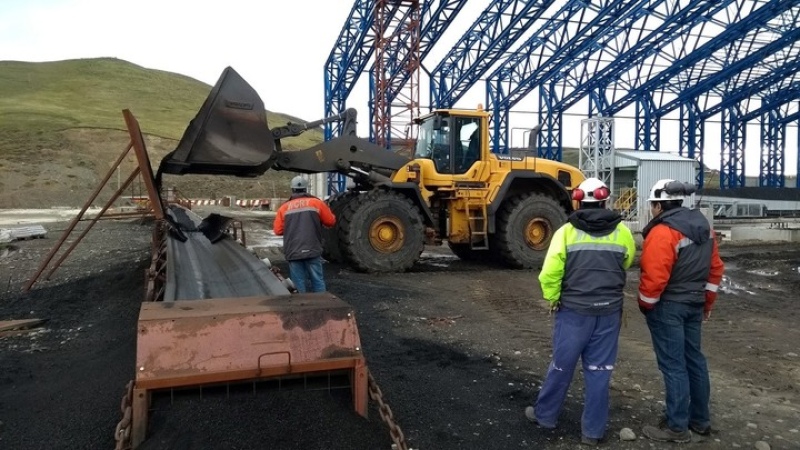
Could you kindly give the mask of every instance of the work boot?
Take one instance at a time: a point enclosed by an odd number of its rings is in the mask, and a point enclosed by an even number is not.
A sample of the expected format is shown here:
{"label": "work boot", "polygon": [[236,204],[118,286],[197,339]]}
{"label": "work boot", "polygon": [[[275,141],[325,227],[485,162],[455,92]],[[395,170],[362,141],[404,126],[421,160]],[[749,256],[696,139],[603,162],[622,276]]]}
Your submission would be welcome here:
{"label": "work boot", "polygon": [[711,433],[711,429],[710,425],[703,427],[695,423],[689,423],[689,428],[692,432],[702,436],[709,436]]}
{"label": "work boot", "polygon": [[678,431],[672,430],[664,424],[659,424],[659,427],[649,426],[645,426],[643,429],[643,435],[651,440],[661,442],[668,442],[687,443],[691,441],[692,437],[690,430]]}
{"label": "work boot", "polygon": [[586,437],[588,436],[582,436],[581,439],[581,445],[590,446],[598,446],[601,440],[601,439]]}
{"label": "work boot", "polygon": [[[690,422],[688,426],[691,431],[692,432],[702,436],[709,436],[712,432],[710,425],[703,427],[696,423]],[[659,423],[658,428],[668,428],[667,420],[664,416]]]}
{"label": "work boot", "polygon": [[552,429],[555,427],[549,427],[541,424],[536,418],[534,409],[532,406],[528,406],[527,408],[526,406],[524,413],[527,420],[535,424],[536,426],[547,429]]}

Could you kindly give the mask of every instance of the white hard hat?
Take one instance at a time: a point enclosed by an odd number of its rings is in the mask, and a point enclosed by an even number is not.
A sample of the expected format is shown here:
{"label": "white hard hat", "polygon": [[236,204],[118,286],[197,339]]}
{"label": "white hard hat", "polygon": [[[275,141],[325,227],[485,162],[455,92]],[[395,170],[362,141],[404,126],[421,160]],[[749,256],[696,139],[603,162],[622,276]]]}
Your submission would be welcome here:
{"label": "white hard hat", "polygon": [[605,183],[596,178],[587,178],[574,190],[572,196],[574,200],[584,203],[593,203],[605,201],[609,198],[610,192]]}
{"label": "white hard hat", "polygon": [[656,182],[651,189],[648,201],[682,201],[688,196],[695,192],[696,188],[694,185],[677,181],[672,179],[663,179]]}
{"label": "white hard hat", "polygon": [[291,189],[294,190],[306,190],[308,186],[308,181],[304,178],[301,176],[295,176],[291,181]]}

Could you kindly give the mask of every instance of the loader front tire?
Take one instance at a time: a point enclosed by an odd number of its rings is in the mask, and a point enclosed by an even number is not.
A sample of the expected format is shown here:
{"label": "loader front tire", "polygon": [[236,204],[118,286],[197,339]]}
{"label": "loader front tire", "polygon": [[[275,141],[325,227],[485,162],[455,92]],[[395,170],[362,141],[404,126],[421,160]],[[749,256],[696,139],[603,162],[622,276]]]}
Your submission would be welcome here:
{"label": "loader front tire", "polygon": [[327,202],[337,220],[334,226],[330,228],[323,228],[323,258],[328,261],[338,263],[344,262],[344,257],[340,248],[339,237],[339,233],[341,226],[341,216],[347,204],[359,195],[359,191],[347,191],[339,193],[327,200]]}
{"label": "loader front tire", "polygon": [[504,203],[497,216],[495,242],[495,251],[502,261],[507,265],[513,268],[536,268],[540,267],[554,233],[559,228],[567,221],[567,215],[563,207],[554,199],[545,195],[528,193],[511,198]]}
{"label": "loader front tire", "polygon": [[424,224],[420,211],[409,199],[398,192],[377,189],[358,196],[347,203],[343,210],[339,236],[340,248],[347,262],[357,270],[365,272],[400,272],[409,269],[419,258],[424,246]]}

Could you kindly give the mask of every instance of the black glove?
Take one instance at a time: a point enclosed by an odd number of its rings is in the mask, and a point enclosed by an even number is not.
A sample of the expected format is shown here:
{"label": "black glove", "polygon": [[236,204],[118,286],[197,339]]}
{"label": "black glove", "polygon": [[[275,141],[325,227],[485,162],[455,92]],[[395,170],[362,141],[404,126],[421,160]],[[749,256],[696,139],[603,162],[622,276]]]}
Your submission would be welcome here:
{"label": "black glove", "polygon": [[640,312],[644,315],[646,316],[646,315],[653,310],[649,309],[648,309],[643,306],[640,303],[639,308]]}

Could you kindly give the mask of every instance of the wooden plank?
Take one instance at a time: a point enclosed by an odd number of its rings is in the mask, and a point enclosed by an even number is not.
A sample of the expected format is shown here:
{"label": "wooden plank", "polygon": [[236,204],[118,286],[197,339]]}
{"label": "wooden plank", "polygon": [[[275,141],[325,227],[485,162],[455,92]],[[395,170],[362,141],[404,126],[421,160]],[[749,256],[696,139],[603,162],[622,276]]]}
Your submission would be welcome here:
{"label": "wooden plank", "polygon": [[20,320],[12,320],[0,321],[0,332],[5,331],[21,329],[26,329],[38,326],[46,322],[49,319],[24,319]]}

